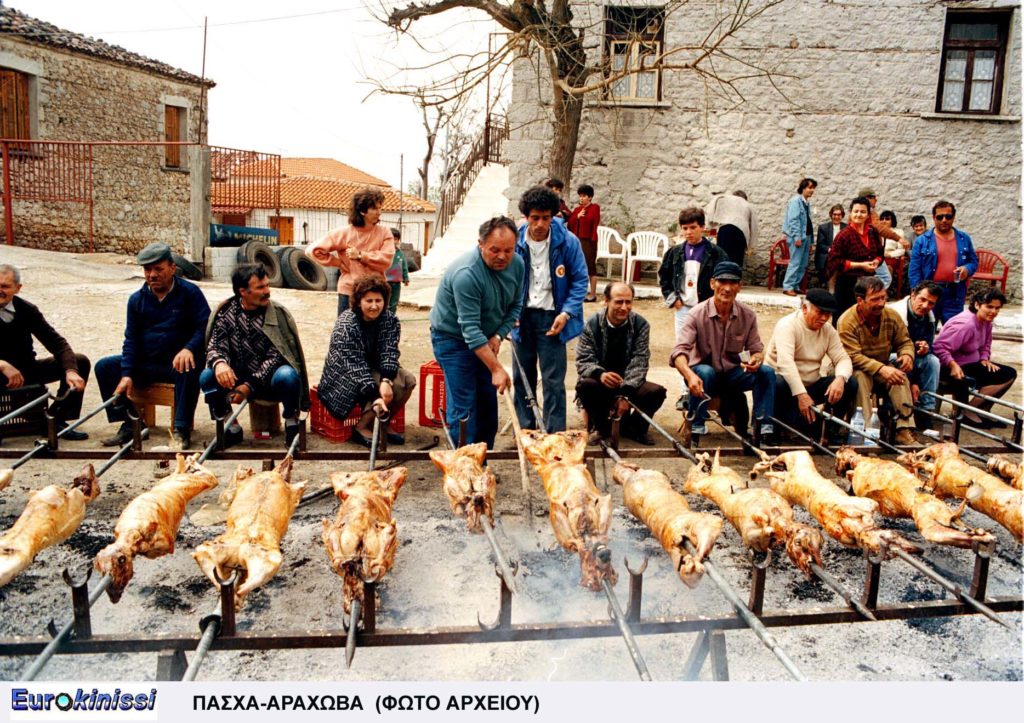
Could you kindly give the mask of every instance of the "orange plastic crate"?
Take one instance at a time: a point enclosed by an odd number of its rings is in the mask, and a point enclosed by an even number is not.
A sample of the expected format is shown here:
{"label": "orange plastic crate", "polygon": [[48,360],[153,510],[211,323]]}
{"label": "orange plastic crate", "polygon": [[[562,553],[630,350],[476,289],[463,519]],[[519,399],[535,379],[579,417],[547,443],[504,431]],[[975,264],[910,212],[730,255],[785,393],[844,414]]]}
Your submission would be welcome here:
{"label": "orange plastic crate", "polygon": [[[361,405],[356,405],[344,420],[337,420],[320,402],[317,393],[317,389],[315,385],[311,391],[310,420],[310,427],[313,432],[333,442],[344,442],[350,439],[352,431],[362,414]],[[389,430],[403,435],[405,431],[405,411],[403,407],[391,421]]]}

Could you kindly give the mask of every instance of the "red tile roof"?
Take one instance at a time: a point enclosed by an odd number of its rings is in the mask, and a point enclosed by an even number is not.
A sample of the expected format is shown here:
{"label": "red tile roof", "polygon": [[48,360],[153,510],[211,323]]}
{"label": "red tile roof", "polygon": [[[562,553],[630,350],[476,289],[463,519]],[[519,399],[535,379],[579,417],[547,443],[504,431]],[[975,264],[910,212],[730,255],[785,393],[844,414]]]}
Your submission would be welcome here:
{"label": "red tile roof", "polygon": [[[282,177],[280,181],[280,208],[317,209],[339,209],[347,212],[352,196],[359,190],[365,188],[366,184],[335,179],[310,176]],[[431,202],[406,194],[402,198],[401,205],[405,211],[413,212],[434,213],[437,209]],[[214,181],[211,185],[211,204],[215,207],[231,203],[227,185]],[[386,212],[398,212],[400,206],[398,189],[383,187],[385,198],[382,210]],[[257,184],[271,184],[270,178],[252,181]],[[256,203],[257,208],[268,206]]]}

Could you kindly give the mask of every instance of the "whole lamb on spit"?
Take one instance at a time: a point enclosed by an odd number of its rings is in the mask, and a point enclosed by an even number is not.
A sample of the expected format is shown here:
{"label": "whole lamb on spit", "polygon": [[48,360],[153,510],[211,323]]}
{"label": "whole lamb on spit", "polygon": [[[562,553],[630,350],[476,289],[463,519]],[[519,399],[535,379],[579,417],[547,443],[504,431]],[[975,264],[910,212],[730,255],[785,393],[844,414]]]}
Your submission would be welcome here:
{"label": "whole lamb on spit", "polygon": [[601,495],[583,462],[587,433],[578,430],[549,434],[532,430],[522,430],[518,436],[528,460],[535,466],[544,485],[550,506],[549,517],[556,537],[564,549],[579,554],[581,561],[581,585],[597,592],[602,589],[602,579],[613,585],[617,582],[617,574],[611,564],[611,554],[607,546],[612,507],[611,495]]}
{"label": "whole lamb on spit", "polygon": [[[1004,480],[1013,487],[1019,490],[1024,489],[1024,464],[1015,463],[999,455],[996,455],[988,459],[987,467],[988,471],[996,475]],[[4,484],[0,482],[0,489]]]}
{"label": "whole lamb on spit", "polygon": [[925,486],[941,498],[966,499],[970,507],[991,518],[1010,531],[1018,542],[1024,542],[1024,525],[1022,521],[1022,507],[1024,503],[1024,492],[1013,488],[990,473],[968,464],[959,454],[957,444],[949,442],[932,445],[919,451],[901,455],[897,460],[915,472],[926,472]]}
{"label": "whole lamb on spit", "polygon": [[[613,480],[623,486],[624,502],[631,513],[648,527],[669,555],[682,581],[691,588],[698,584],[704,571],[703,560],[709,553],[721,531],[723,523],[720,517],[707,513],[691,511],[682,495],[673,489],[667,476],[661,472],[648,469],[641,469],[632,463],[618,462],[613,471]],[[690,541],[696,551],[696,557],[686,551],[684,544],[686,540]]]}
{"label": "whole lamb on spit", "polygon": [[343,603],[345,613],[350,613],[352,600],[364,600],[364,582],[378,582],[392,567],[398,543],[396,522],[392,516],[392,509],[398,494],[407,477],[407,469],[402,466],[388,470],[348,473],[339,472],[331,475],[332,486],[341,503],[334,522],[324,519],[322,537],[332,569],[343,579]]}
{"label": "whole lamb on spit", "polygon": [[22,513],[11,528],[0,537],[0,586],[5,585],[30,565],[39,552],[66,539],[74,533],[84,518],[87,504],[96,498],[100,493],[99,483],[91,464],[87,464],[75,478],[69,488],[49,485],[33,493],[28,500]]}
{"label": "whole lamb on spit", "polygon": [[486,443],[481,442],[451,450],[434,450],[429,452],[430,459],[443,474],[443,490],[448,499],[453,515],[465,516],[469,532],[482,533],[480,518],[484,514],[493,524],[493,511],[496,492],[496,478],[489,468],[482,467],[486,456]]}
{"label": "whole lamb on spit", "polygon": [[139,554],[154,559],[174,552],[174,543],[186,506],[196,496],[217,486],[218,481],[214,474],[197,462],[198,454],[186,459],[178,453],[176,471],[131,501],[121,514],[114,529],[115,540],[95,556],[94,567],[97,571],[112,576],[112,584],[106,589],[111,602],[117,603],[133,575],[133,558]]}
{"label": "whole lamb on spit", "polygon": [[276,573],[283,562],[279,544],[287,530],[290,519],[303,494],[305,483],[290,484],[292,459],[290,455],[284,458],[274,470],[257,474],[251,469],[239,467],[222,497],[222,501],[230,501],[226,532],[214,539],[203,543],[191,554],[204,573],[216,586],[219,578],[226,581],[233,569],[240,571],[235,592],[235,607],[240,609],[247,594],[270,580]]}
{"label": "whole lamb on spit", "polygon": [[700,494],[716,504],[740,534],[744,545],[758,552],[767,552],[775,545],[784,544],[788,555],[796,566],[810,577],[810,563],[821,564],[821,547],[824,539],[818,530],[795,521],[792,507],[775,491],[765,488],[750,488],[741,476],[730,468],[720,464],[718,449],[713,459],[706,453],[699,455],[699,464],[692,466],[684,484],[684,492]]}
{"label": "whole lamb on spit", "polygon": [[911,518],[924,538],[933,543],[969,548],[977,541],[988,544],[996,538],[984,529],[969,528],[959,519],[966,506],[966,500],[954,511],[932,494],[922,491],[920,479],[897,462],[862,456],[850,447],[843,447],[837,452],[835,468],[837,474],[845,474],[851,482],[855,494],[876,501],[883,516],[895,518]]}

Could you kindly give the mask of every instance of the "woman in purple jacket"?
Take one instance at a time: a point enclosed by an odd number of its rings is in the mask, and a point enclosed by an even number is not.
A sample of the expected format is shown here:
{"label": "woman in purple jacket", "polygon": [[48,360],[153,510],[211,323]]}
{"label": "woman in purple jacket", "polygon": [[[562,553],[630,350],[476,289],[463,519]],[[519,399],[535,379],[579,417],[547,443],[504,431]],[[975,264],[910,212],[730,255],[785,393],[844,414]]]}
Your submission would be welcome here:
{"label": "woman in purple jacket", "polygon": [[[1001,291],[993,287],[976,293],[972,298],[968,309],[950,318],[935,338],[933,349],[942,366],[942,378],[951,382],[956,400],[967,403],[970,389],[968,378],[973,379],[977,392],[993,397],[1001,397],[1013,384],[1017,375],[1015,368],[1004,365],[997,365],[990,360],[993,322],[1007,300]],[[968,412],[964,416],[969,423],[977,427],[986,428],[1003,426],[998,422],[983,420]],[[970,404],[981,409],[989,409],[993,404],[976,397]]]}

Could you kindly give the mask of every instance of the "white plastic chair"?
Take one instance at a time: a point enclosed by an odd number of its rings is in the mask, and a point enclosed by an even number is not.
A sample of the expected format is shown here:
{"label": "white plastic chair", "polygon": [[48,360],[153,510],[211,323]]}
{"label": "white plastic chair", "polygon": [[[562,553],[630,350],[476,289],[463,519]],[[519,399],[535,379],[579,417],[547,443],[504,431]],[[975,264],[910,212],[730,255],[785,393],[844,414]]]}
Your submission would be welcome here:
{"label": "white plastic chair", "polygon": [[633,279],[634,264],[638,262],[661,262],[669,246],[669,238],[664,234],[652,231],[639,231],[628,235],[626,241],[627,255],[625,280]]}
{"label": "white plastic chair", "polygon": [[[596,260],[605,259],[609,259],[607,276],[612,277],[611,269],[613,260],[620,260],[620,278],[624,278],[625,266],[627,254],[627,247],[620,234],[614,228],[603,226],[598,226],[598,242]],[[611,246],[612,242],[618,243],[619,252],[611,252]]]}

